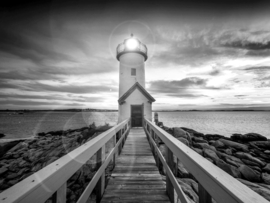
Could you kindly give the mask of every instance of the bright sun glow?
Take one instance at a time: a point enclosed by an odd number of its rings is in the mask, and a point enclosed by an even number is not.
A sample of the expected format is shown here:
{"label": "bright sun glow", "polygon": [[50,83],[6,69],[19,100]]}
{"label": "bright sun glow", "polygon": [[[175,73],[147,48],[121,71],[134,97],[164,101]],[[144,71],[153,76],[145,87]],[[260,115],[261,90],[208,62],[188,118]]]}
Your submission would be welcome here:
{"label": "bright sun glow", "polygon": [[131,38],[132,39],[129,39],[126,41],[126,45],[128,49],[133,50],[133,49],[137,48],[138,44],[138,41],[135,39]]}

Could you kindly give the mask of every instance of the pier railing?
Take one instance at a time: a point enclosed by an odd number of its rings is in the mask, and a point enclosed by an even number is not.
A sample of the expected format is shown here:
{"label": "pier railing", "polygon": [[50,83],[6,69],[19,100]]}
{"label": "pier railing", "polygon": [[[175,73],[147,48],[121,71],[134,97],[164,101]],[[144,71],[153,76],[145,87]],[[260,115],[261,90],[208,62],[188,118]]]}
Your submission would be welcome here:
{"label": "pier railing", "polygon": [[[195,178],[199,184],[199,203],[212,203],[212,198],[219,203],[267,203],[268,201],[219,168],[214,165],[206,159],[162,129],[157,126],[152,122],[144,118],[144,128],[147,134],[151,148],[155,157],[157,165],[160,169],[162,164],[166,172],[166,190],[171,202],[174,202],[174,189],[182,203],[187,203],[189,202],[178,183],[175,177],[177,173],[177,165],[174,161],[174,155],[180,161],[182,162],[185,167]],[[158,137],[160,139],[166,144],[166,156],[164,158],[155,141]]]}
{"label": "pier railing", "polygon": [[[67,180],[75,173],[96,153],[97,163],[99,168],[78,200],[77,203],[85,203],[95,187],[96,190],[97,202],[100,201],[105,188],[105,169],[112,160],[115,166],[115,159],[116,153],[120,153],[130,128],[130,119],[124,121],[96,137],[64,156],[37,172],[18,183],[0,194],[0,203],[43,203],[48,199],[52,197],[52,203],[62,203],[66,202]],[[105,144],[113,138],[114,147],[108,154],[107,158],[105,158]],[[120,139],[116,142],[116,136]]]}

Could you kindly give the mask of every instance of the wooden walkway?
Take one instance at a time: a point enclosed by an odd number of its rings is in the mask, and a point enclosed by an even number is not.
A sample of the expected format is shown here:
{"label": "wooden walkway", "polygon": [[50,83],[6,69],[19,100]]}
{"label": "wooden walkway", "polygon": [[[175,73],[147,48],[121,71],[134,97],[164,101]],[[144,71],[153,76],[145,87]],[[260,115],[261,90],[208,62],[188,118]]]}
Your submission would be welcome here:
{"label": "wooden walkway", "polygon": [[132,128],[130,131],[121,154],[116,161],[116,165],[108,184],[102,199],[102,203],[114,202],[125,203],[123,202],[132,203],[138,202],[140,203],[161,202],[170,203],[169,199],[166,193],[166,183],[162,179],[157,167],[156,168],[155,160],[153,156],[145,133],[143,128]]}

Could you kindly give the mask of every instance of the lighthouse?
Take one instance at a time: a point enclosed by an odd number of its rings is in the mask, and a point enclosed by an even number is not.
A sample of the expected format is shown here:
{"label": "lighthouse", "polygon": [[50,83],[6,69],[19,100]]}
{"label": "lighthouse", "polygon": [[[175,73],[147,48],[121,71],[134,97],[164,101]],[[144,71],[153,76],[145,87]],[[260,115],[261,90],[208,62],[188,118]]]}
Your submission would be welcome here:
{"label": "lighthouse", "polygon": [[131,127],[142,127],[144,117],[152,121],[152,103],[156,100],[145,90],[145,62],[147,59],[147,47],[131,34],[130,38],[124,40],[124,42],[118,45],[116,51],[116,57],[119,62],[119,97],[118,102],[119,108],[118,123],[119,123],[126,119],[131,118]]}

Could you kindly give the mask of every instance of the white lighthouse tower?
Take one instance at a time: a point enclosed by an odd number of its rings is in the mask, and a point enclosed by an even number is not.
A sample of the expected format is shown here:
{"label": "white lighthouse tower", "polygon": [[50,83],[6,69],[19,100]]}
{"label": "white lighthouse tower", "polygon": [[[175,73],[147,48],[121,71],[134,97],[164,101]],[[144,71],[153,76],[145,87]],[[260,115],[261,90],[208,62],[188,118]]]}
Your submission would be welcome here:
{"label": "white lighthouse tower", "polygon": [[119,110],[118,123],[119,123],[128,118],[131,118],[131,127],[138,127],[142,126],[142,122],[144,117],[150,120],[152,119],[152,104],[155,100],[145,89],[145,65],[144,63],[147,59],[147,47],[131,34],[131,37],[127,39],[122,43],[118,45],[117,50],[117,54],[116,56],[120,63],[119,80]]}

